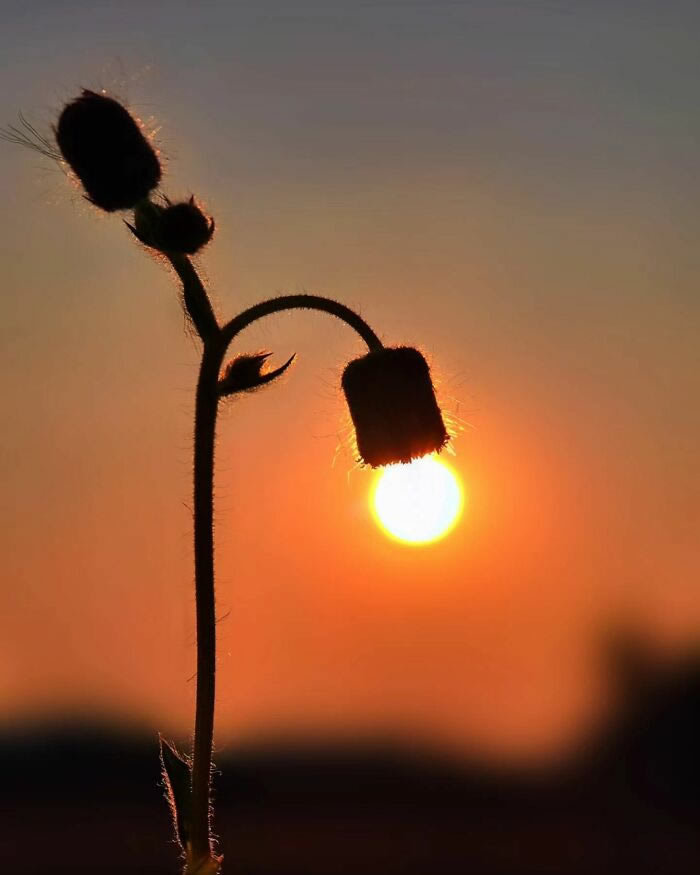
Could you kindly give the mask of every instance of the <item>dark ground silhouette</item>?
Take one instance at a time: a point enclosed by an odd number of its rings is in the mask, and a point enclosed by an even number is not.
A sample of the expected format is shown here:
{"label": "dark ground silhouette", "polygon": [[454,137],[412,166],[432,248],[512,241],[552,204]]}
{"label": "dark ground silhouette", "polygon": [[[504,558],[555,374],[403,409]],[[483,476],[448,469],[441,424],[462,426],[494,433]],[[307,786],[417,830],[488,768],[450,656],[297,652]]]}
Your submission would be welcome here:
{"label": "dark ground silhouette", "polygon": [[[575,760],[550,772],[508,773],[383,745],[333,745],[222,751],[216,758],[216,828],[226,855],[225,872],[243,875],[396,875],[609,875],[698,875],[700,867],[700,669],[696,664],[645,690],[623,720]],[[37,875],[127,875],[178,875],[179,865],[159,776],[157,740],[140,734],[73,725],[16,729],[0,737],[0,871]]]}

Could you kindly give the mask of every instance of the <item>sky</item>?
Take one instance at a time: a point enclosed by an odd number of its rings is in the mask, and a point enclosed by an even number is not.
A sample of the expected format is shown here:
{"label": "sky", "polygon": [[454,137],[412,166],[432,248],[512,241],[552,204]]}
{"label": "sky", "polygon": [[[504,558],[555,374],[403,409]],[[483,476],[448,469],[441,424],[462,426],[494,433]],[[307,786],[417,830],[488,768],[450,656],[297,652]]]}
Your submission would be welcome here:
{"label": "sky", "polygon": [[[317,313],[274,316],[248,330],[235,351],[273,350],[276,363],[299,354],[283,382],[225,407],[219,428],[216,515],[219,633],[218,738],[236,740],[286,733],[393,733],[495,757],[541,756],[568,750],[607,719],[615,702],[604,655],[609,642],[624,633],[669,665],[700,645],[700,510],[700,300],[697,293],[699,207],[698,6],[691,2],[439,2],[11,2],[0,0],[0,119],[13,124],[19,111],[45,132],[81,87],[106,88],[143,120],[165,158],[163,191],[171,197],[197,195],[217,222],[216,236],[199,263],[222,318],[272,294],[303,290],[331,296],[357,308],[387,343],[417,345],[431,363],[443,409],[461,427],[452,445],[468,501],[460,524],[445,540],[423,549],[402,547],[379,531],[367,507],[372,474],[355,466],[340,383],[343,366],[363,350],[348,328]],[[190,507],[193,395],[199,349],[184,324],[173,276],[132,241],[117,216],[99,214],[54,163],[0,142],[2,317],[0,324],[0,557],[0,721],[78,712],[139,721],[162,731],[188,733],[192,716],[195,661]]]}

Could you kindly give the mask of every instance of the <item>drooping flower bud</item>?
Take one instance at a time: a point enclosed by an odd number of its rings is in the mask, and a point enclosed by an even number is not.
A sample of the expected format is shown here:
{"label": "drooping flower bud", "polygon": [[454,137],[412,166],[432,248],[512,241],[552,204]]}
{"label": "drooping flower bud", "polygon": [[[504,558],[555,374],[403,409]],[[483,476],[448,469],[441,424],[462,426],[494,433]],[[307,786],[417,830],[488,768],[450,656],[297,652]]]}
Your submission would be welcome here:
{"label": "drooping flower bud", "polygon": [[342,385],[355,429],[357,444],[361,459],[372,467],[407,462],[443,448],[449,438],[437,403],[428,365],[421,353],[409,346],[374,350],[348,364],[343,374]]}
{"label": "drooping flower bud", "polygon": [[272,381],[283,374],[291,364],[295,357],[294,354],[282,365],[276,369],[266,372],[262,370],[266,360],[272,353],[267,351],[254,354],[242,354],[235,357],[227,366],[223,376],[219,383],[219,391],[221,396],[229,396],[240,392],[254,390]]}
{"label": "drooping flower bud", "polygon": [[64,107],[55,130],[56,141],[63,156],[82,184],[89,200],[98,207],[108,212],[132,208],[158,185],[161,177],[161,167],[156,153],[136,121],[120,103],[109,97],[84,89],[80,96]]}

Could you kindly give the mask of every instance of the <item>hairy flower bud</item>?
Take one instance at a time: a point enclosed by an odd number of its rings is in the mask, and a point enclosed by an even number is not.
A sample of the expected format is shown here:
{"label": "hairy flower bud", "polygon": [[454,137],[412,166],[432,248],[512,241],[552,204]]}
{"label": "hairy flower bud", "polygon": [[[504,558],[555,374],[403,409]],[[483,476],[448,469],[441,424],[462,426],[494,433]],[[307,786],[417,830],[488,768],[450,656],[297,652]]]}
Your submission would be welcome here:
{"label": "hairy flower bud", "polygon": [[82,184],[89,200],[98,207],[109,212],[133,207],[157,186],[161,177],[161,167],[156,153],[136,121],[122,105],[112,98],[84,89],[82,94],[64,107],[55,130],[56,141],[63,156]]}
{"label": "hairy flower bud", "polygon": [[428,364],[420,352],[408,346],[375,350],[349,363],[343,373],[342,385],[355,429],[357,444],[361,459],[372,467],[410,461],[443,448],[449,438],[435,396]]}
{"label": "hairy flower bud", "polygon": [[209,242],[213,234],[215,226],[214,220],[206,216],[192,196],[188,201],[173,204],[165,197],[165,206],[149,201],[141,201],[134,211],[134,225],[126,223],[129,228],[142,243],[165,252],[193,255]]}
{"label": "hairy flower bud", "polygon": [[214,220],[205,215],[192,196],[188,201],[169,205],[161,215],[157,230],[158,240],[162,249],[191,255],[195,253],[208,243],[213,234],[215,226]]}
{"label": "hairy flower bud", "polygon": [[227,366],[223,377],[219,382],[219,389],[220,395],[225,396],[256,389],[270,382],[283,374],[291,364],[295,357],[294,354],[282,365],[276,369],[266,372],[262,370],[266,360],[272,353],[267,351],[254,354],[242,354],[234,358]]}

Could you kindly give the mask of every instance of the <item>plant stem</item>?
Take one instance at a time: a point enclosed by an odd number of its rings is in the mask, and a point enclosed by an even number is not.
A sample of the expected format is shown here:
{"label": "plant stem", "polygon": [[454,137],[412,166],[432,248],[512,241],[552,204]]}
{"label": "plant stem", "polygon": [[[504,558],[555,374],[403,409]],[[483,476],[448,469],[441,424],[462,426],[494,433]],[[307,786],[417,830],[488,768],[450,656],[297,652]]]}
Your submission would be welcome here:
{"label": "plant stem", "polygon": [[183,288],[183,302],[200,336],[205,343],[216,336],[220,330],[207,293],[196,270],[187,256],[176,253],[164,253],[180,278]]}
{"label": "plant stem", "polygon": [[213,489],[215,438],[218,403],[218,379],[224,348],[219,342],[209,341],[204,346],[196,393],[195,416],[194,477],[194,530],[197,660],[196,709],[192,769],[192,798],[191,853],[193,862],[211,857],[210,821],[210,791],[214,717],[216,662],[213,513]]}
{"label": "plant stem", "polygon": [[376,334],[358,314],[336,301],[313,295],[289,295],[263,301],[240,314],[220,329],[205,289],[191,262],[186,257],[166,254],[182,281],[184,304],[204,344],[196,392],[194,450],[194,545],[197,654],[196,707],[192,767],[191,822],[189,861],[194,871],[208,863],[216,865],[212,847],[210,821],[211,759],[213,744],[216,674],[216,640],[213,509],[216,424],[219,398],[219,377],[224,356],[229,345],[239,332],[263,316],[289,309],[314,309],[334,315],[355,329],[372,351],[383,346]]}
{"label": "plant stem", "polygon": [[241,312],[220,329],[223,341],[226,346],[245,328],[262,317],[278,312],[294,309],[310,309],[328,313],[343,321],[357,332],[371,351],[381,349],[383,345],[379,338],[367,323],[355,312],[341,303],[325,297],[307,294],[281,296],[265,300]]}

